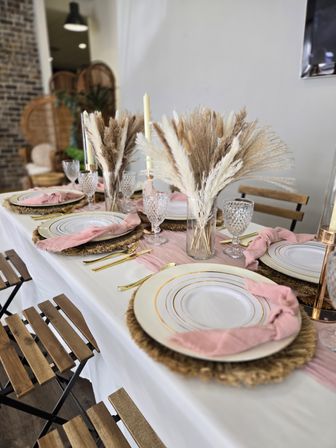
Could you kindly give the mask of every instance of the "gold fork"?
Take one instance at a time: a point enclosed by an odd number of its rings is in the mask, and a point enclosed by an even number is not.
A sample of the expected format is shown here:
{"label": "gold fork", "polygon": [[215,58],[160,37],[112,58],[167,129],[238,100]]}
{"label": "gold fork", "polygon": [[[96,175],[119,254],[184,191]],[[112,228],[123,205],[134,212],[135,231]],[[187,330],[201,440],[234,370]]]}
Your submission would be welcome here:
{"label": "gold fork", "polygon": [[[240,241],[246,239],[253,237],[258,235],[258,232],[251,232],[253,233],[246,234],[239,237],[239,239]],[[228,239],[222,240],[219,242],[222,244],[227,244],[232,242],[232,238]]]}
{"label": "gold fork", "polygon": [[92,271],[96,272],[102,270],[121,264],[127,261],[131,260],[147,253],[149,253],[153,250],[152,249],[149,249],[138,252],[136,252],[127,255],[121,259],[108,264],[104,265],[94,268],[92,268]]}
{"label": "gold fork", "polygon": [[[125,291],[141,285],[143,283],[148,279],[152,277],[155,273],[152,273],[132,283],[126,285],[122,285],[118,286],[118,290],[121,291]],[[168,263],[161,268],[160,271],[176,266],[176,264],[175,262],[171,262],[169,263]]]}
{"label": "gold fork", "polygon": [[139,242],[136,242],[129,245],[129,246],[124,249],[117,250],[112,252],[109,254],[102,256],[101,257],[89,260],[83,260],[82,262],[85,264],[91,264],[100,261],[106,260],[117,256],[123,254],[130,254],[136,251],[136,250],[138,246]]}

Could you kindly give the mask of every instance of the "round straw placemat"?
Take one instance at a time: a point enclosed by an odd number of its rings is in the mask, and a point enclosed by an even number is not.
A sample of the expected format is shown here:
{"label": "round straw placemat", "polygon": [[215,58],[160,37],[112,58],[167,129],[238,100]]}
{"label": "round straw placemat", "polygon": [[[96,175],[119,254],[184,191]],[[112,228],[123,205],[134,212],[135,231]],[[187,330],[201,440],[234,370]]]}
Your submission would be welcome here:
{"label": "round straw placemat", "polygon": [[[70,256],[80,256],[107,253],[118,249],[122,249],[131,244],[137,241],[142,237],[143,233],[143,225],[138,226],[131,232],[126,235],[116,238],[104,241],[91,242],[75,247],[64,250],[56,253],[58,254]],[[38,233],[38,229],[35,229],[32,236],[32,239],[35,245],[39,241],[46,239]]]}
{"label": "round straw placemat", "polygon": [[[312,283],[302,280],[291,277],[285,274],[279,272],[267,266],[260,261],[257,272],[279,284],[288,286],[293,289],[300,303],[307,305],[313,306],[315,298],[317,291],[317,284]],[[328,298],[325,298],[322,308],[329,310],[334,310],[332,305]]]}
{"label": "round straw placemat", "polygon": [[[160,224],[160,228],[163,230],[178,231],[186,231],[187,229],[187,221],[185,220],[172,220],[166,219]],[[216,226],[218,227],[222,226],[224,221],[223,218],[223,214],[222,210],[218,210],[217,213],[216,222]],[[146,215],[139,211],[139,215],[141,219],[145,224],[149,224],[149,221]]]}
{"label": "round straw placemat", "polygon": [[14,205],[9,202],[9,199],[5,199],[3,202],[3,206],[12,211],[19,214],[40,215],[48,215],[54,213],[70,213],[87,205],[87,200],[88,199],[84,198],[79,201],[74,203],[63,205],[57,205],[46,207],[30,207]]}
{"label": "round straw placemat", "polygon": [[201,360],[178,353],[162,345],[149,336],[142,328],[136,318],[133,307],[135,294],[134,292],[128,308],[126,318],[128,327],[132,337],[139,347],[144,350],[147,354],[173,371],[190,378],[197,377],[203,380],[214,380],[230,386],[242,386],[253,387],[261,384],[278,383],[284,380],[294,370],[301,367],[311,360],[315,354],[317,337],[315,328],[306,313],[301,308],[302,323],[301,330],[297,337],[289,346],[277,353],[268,357],[248,362],[220,362]]}

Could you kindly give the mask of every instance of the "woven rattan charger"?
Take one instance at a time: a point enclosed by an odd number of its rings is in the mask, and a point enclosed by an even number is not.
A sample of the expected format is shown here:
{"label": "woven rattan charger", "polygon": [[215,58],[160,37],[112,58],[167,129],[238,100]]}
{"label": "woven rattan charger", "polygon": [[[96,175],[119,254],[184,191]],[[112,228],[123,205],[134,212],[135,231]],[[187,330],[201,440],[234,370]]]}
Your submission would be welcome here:
{"label": "woven rattan charger", "polygon": [[15,205],[10,203],[9,198],[8,198],[3,201],[3,206],[15,213],[19,214],[40,215],[48,215],[54,213],[70,213],[83,207],[87,204],[87,200],[85,197],[77,202],[69,204],[61,205],[56,205],[45,207],[31,207]]}

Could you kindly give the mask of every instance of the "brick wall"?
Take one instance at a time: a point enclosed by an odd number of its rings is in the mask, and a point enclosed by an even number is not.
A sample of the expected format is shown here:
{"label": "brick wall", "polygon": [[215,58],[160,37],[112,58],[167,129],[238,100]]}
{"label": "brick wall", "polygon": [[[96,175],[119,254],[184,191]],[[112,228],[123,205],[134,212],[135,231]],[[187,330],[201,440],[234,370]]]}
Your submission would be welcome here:
{"label": "brick wall", "polygon": [[18,153],[19,148],[26,144],[20,130],[20,119],[23,108],[31,99],[42,94],[42,85],[34,22],[33,0],[0,0],[0,134],[0,190],[17,189],[21,186],[20,182],[25,173],[24,167]]}

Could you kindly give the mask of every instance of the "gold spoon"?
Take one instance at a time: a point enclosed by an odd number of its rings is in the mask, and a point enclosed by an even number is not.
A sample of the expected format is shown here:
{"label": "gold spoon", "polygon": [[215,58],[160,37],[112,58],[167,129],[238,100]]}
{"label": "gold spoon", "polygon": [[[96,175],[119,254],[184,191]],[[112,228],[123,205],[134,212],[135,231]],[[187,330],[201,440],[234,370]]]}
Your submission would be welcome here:
{"label": "gold spoon", "polygon": [[135,241],[135,243],[130,244],[127,248],[114,251],[109,254],[102,256],[101,257],[89,260],[83,260],[82,262],[85,264],[91,264],[100,261],[106,260],[117,256],[121,254],[130,254],[134,252],[137,248],[139,243]]}
{"label": "gold spoon", "polygon": [[[143,283],[148,279],[152,277],[156,273],[152,273],[132,283],[126,285],[122,285],[118,286],[118,290],[121,291],[125,291],[141,285]],[[175,262],[171,262],[169,263],[168,263],[161,268],[160,271],[162,271],[171,267],[177,266]]]}

